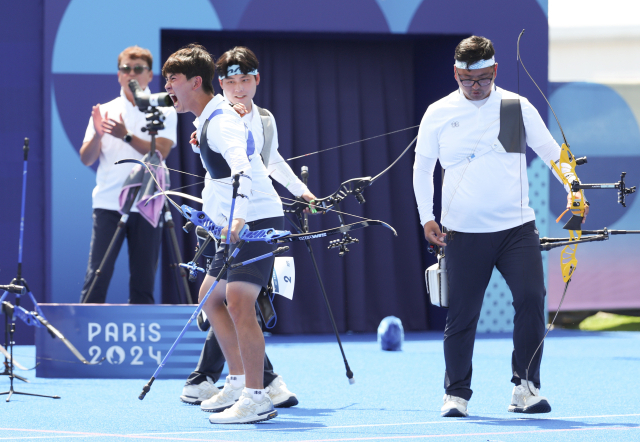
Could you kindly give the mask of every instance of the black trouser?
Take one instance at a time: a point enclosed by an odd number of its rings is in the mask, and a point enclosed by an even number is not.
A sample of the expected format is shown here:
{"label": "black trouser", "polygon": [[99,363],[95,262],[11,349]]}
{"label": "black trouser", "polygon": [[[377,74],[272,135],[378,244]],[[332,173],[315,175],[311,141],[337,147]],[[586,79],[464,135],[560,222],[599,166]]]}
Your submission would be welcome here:
{"label": "black trouser", "polygon": [[[515,311],[513,339],[514,347],[512,355],[512,382],[517,385],[526,377],[525,371],[545,332],[544,299],[546,295],[538,231],[535,226],[535,221],[514,228],[492,233],[475,233],[449,232],[447,236],[446,259],[450,303],[444,336],[444,349],[446,368],[444,385],[447,393],[467,400],[471,398],[472,357],[476,330],[484,297],[494,266],[499,270],[512,292]],[[540,364],[542,353],[541,347],[529,369],[529,380],[540,388]]]}
{"label": "black trouser", "polygon": [[[155,228],[138,213],[131,213],[124,228],[124,234],[121,233],[118,240],[115,244],[108,260],[105,264],[92,292],[89,299],[84,301],[90,303],[105,303],[108,289],[114,270],[115,262],[123,242],[126,236],[128,247],[130,276],[129,283],[130,294],[129,299],[129,304],[154,304],[154,298],[153,293],[159,253],[162,236],[162,224]],[[104,209],[93,209],[93,228],[88,265],[84,283],[81,294],[81,301],[85,298],[110,243],[115,233],[121,216],[120,212]]]}
{"label": "black trouser", "polygon": [[[210,376],[215,384],[219,379],[224,367],[225,361],[224,355],[216,338],[212,327],[210,327],[198,364],[194,372],[193,371],[186,381],[186,385],[194,384],[198,384],[207,380],[206,378]],[[263,385],[265,388],[279,375],[273,371],[273,367],[265,351]]]}

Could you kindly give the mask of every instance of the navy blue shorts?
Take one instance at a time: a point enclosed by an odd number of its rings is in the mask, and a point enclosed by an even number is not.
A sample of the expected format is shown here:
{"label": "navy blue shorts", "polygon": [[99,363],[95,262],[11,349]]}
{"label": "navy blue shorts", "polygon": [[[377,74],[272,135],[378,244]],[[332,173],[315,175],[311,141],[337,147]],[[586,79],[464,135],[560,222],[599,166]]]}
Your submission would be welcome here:
{"label": "navy blue shorts", "polygon": [[[274,261],[274,257],[269,257],[250,264],[226,271],[221,279],[227,280],[228,282],[239,281],[250,282],[258,285],[262,287],[267,287],[271,274]],[[239,263],[273,251],[277,246],[260,241],[258,242],[249,242],[245,243],[238,254],[234,259],[233,263]],[[228,255],[224,253],[225,247],[224,243],[219,243],[215,255],[212,259],[207,258],[207,274],[217,278],[224,265],[224,260],[233,253],[237,245],[230,245]],[[272,217],[246,223],[252,231],[271,228],[279,230],[284,230],[284,217]]]}

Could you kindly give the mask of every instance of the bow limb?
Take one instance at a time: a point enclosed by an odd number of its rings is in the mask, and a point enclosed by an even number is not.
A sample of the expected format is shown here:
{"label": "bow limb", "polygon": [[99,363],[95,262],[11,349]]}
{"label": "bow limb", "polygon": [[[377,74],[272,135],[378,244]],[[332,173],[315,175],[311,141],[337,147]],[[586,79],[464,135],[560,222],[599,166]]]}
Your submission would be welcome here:
{"label": "bow limb", "polygon": [[[517,46],[517,58],[528,76],[541,94],[552,112],[561,132],[564,142],[561,148],[560,158],[558,162],[560,167],[552,161],[551,166],[561,180],[569,189],[571,195],[570,208],[569,208],[574,216],[570,220],[563,228],[569,230],[571,242],[579,240],[582,234],[580,229],[585,210],[585,200],[583,191],[577,192],[578,196],[571,190],[573,182],[579,181],[575,171],[576,163],[575,157],[571,152],[564,131],[554,110],[546,96],[526,68],[521,57],[519,48],[520,40],[525,31],[524,28],[518,37]],[[566,283],[565,290],[565,294],[572,276],[577,266],[576,252],[577,248],[577,243],[566,245],[561,254],[561,268],[564,282]],[[560,219],[565,212],[557,220],[558,223]]]}
{"label": "bow limb", "polygon": [[177,209],[182,215],[186,217],[185,213],[183,212],[181,207],[170,198],[169,198],[164,190],[160,184],[157,180],[153,172],[147,163],[137,159],[124,159],[116,162],[115,164],[121,164],[132,163],[141,165],[147,169],[158,188],[161,192],[173,206],[177,208]]}
{"label": "bow limb", "polygon": [[390,165],[377,175],[371,179],[371,184],[374,182],[390,169],[402,158],[417,141],[418,136],[416,136],[403,151]]}
{"label": "bow limb", "polygon": [[152,197],[151,197],[147,200],[150,201],[158,196],[165,195],[163,196],[171,195],[183,198],[192,201],[202,204],[203,204],[203,200],[200,198],[181,192],[174,191],[170,190],[165,190],[167,191],[155,193]]}
{"label": "bow limb", "polygon": [[310,206],[322,212],[326,212],[331,210],[345,199],[348,195],[353,195],[360,204],[366,202],[362,192],[388,171],[404,156],[417,141],[417,135],[393,162],[382,171],[373,177],[369,176],[350,179],[340,184],[339,188],[334,192],[328,196],[321,198],[316,198],[313,204],[309,205],[306,201],[298,201],[291,203],[284,203],[285,211],[291,213],[301,213],[306,207]]}
{"label": "bow limb", "polygon": [[383,221],[375,220],[365,220],[362,221],[338,227],[316,232],[303,233],[297,234],[291,234],[274,240],[273,242],[277,243],[299,241],[304,241],[317,238],[346,233],[355,230],[361,229],[366,227],[378,225],[383,226],[391,230],[396,237],[397,233],[393,227]]}
{"label": "bow limb", "polygon": [[0,346],[0,353],[9,361],[16,367],[21,370],[27,371],[28,369],[22,365],[17,361],[13,358],[11,356],[9,352],[1,345]]}

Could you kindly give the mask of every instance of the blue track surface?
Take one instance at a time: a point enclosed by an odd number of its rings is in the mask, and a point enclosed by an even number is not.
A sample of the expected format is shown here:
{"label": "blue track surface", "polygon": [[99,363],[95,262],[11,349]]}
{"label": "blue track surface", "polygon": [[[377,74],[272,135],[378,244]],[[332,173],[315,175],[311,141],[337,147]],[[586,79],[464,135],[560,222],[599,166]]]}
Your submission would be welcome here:
{"label": "blue track surface", "polygon": [[[470,418],[441,418],[438,412],[442,403],[444,366],[441,333],[407,333],[403,352],[382,352],[372,335],[344,336],[345,351],[357,383],[348,385],[338,347],[332,336],[267,337],[267,350],[277,371],[282,374],[289,388],[299,396],[300,404],[292,409],[281,409],[277,418],[260,425],[214,426],[208,422],[208,414],[178,401],[183,381],[158,379],[144,401],[136,399],[147,380],[66,380],[34,378],[34,372],[16,372],[31,379],[30,385],[16,381],[15,390],[62,396],[59,400],[15,395],[8,404],[0,395],[0,441],[103,441],[126,440],[225,441],[380,441],[389,440],[524,441],[640,441],[640,414],[638,394],[640,367],[640,332],[597,333],[553,330],[547,338],[543,360],[541,394],[549,398],[554,411],[541,415],[516,415],[507,412],[511,394],[510,376],[511,336],[507,334],[478,335],[474,356],[474,395],[469,404]],[[16,347],[16,359],[24,365],[34,361],[34,347]],[[4,375],[0,380],[0,390],[8,390],[9,381]]]}

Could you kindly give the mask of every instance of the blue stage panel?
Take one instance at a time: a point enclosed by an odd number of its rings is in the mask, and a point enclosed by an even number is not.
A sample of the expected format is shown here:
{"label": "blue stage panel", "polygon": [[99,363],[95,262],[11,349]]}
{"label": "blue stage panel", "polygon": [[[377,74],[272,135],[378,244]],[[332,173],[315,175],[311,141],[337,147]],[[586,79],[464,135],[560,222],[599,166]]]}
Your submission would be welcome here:
{"label": "blue stage panel", "polygon": [[[40,304],[48,321],[66,337],[89,362],[95,362],[107,357],[98,365],[88,365],[78,361],[60,339],[52,338],[45,328],[37,328],[36,333],[36,355],[39,362],[36,371],[36,377],[53,378],[149,378],[160,363],[195,309],[193,305],[123,305],[101,304]],[[162,378],[186,378],[196,366],[206,335],[198,329],[194,320],[161,373]]]}

